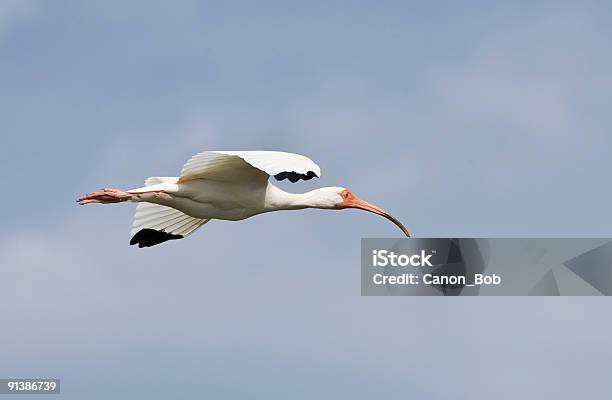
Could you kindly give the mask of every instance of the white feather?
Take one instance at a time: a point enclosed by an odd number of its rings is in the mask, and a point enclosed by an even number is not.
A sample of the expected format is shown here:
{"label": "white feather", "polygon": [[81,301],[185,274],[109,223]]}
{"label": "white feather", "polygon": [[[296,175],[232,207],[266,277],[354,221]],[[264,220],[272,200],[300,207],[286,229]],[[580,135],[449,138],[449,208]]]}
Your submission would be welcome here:
{"label": "white feather", "polygon": [[209,219],[202,219],[194,218],[180,211],[170,207],[146,202],[142,202],[137,205],[131,232],[131,237],[143,229],[153,229],[185,237],[189,235],[202,225],[209,221]]}
{"label": "white feather", "polygon": [[260,179],[268,179],[269,175],[274,175],[284,172],[295,172],[299,174],[306,174],[310,171],[314,172],[317,177],[321,176],[320,167],[307,157],[291,153],[271,151],[207,151],[195,155],[185,164],[181,172],[179,183],[194,179],[207,179],[223,181],[250,181]]}
{"label": "white feather", "polygon": [[145,186],[150,186],[162,183],[175,183],[179,179],[176,177],[149,177],[144,182]]}

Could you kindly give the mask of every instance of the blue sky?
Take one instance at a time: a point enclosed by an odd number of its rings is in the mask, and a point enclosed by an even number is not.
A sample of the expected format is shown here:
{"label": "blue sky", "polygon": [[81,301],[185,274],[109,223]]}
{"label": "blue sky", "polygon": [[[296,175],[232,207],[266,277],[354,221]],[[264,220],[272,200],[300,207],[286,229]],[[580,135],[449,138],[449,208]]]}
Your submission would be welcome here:
{"label": "blue sky", "polygon": [[[609,44],[612,8],[605,2],[299,2],[99,2],[11,0],[0,3],[0,157],[4,171],[4,226],[0,235],[0,308],[3,318],[0,376],[56,376],[63,379],[63,398],[194,397],[230,398],[399,397],[487,399],[491,398],[600,396],[607,392],[605,371],[611,354],[607,342],[612,326],[600,317],[609,311],[604,298],[513,299],[360,298],[359,238],[397,236],[394,225],[367,213],[308,211],[269,214],[237,223],[213,221],[188,239],[141,251],[128,246],[133,206],[76,207],[76,196],[106,186],[122,188],[138,187],[147,176],[176,174],[191,155],[203,150],[283,150],[306,154],[322,166],[322,179],[281,187],[295,191],[339,184],[395,214],[416,236],[609,236],[610,171],[612,66]],[[110,382],[107,387],[92,389],[101,379]]]}

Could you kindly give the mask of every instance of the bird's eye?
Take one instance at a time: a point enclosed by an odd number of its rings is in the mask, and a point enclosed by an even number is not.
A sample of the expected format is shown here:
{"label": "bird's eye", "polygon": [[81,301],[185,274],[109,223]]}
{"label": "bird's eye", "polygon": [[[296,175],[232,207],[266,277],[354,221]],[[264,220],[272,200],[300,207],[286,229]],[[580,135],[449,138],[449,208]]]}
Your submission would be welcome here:
{"label": "bird's eye", "polygon": [[349,196],[349,192],[345,192],[344,194],[344,198],[348,198]]}

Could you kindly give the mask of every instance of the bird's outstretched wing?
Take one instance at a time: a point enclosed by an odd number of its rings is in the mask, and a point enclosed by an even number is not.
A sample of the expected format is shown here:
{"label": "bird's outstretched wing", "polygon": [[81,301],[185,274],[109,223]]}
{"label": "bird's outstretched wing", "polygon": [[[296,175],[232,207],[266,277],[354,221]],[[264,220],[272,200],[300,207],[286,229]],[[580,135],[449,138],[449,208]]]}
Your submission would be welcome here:
{"label": "bird's outstretched wing", "polygon": [[301,179],[308,180],[321,175],[319,166],[307,157],[291,153],[272,151],[206,151],[197,154],[187,161],[181,172],[179,183],[195,179],[208,179],[222,181],[240,181],[261,179],[267,180],[269,176],[273,176],[278,180],[288,179],[292,182],[296,182]]}
{"label": "bird's outstretched wing", "polygon": [[209,219],[200,219],[189,216],[180,211],[170,207],[146,202],[140,202],[137,206],[131,233],[132,238],[130,242],[131,245],[138,244],[138,247],[150,247],[169,240],[180,239],[188,236],[201,226],[211,220]]}

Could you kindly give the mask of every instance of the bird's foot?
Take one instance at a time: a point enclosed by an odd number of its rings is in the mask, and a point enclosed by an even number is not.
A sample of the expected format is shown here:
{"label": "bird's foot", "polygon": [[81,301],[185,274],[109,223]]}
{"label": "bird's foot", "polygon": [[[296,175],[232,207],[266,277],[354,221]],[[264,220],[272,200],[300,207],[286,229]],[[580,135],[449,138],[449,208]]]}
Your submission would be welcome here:
{"label": "bird's foot", "polygon": [[92,203],[100,203],[104,204],[113,203],[125,202],[131,199],[133,195],[132,194],[115,189],[110,188],[106,188],[101,191],[91,193],[80,198],[76,201],[81,205]]}

